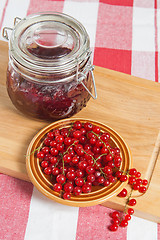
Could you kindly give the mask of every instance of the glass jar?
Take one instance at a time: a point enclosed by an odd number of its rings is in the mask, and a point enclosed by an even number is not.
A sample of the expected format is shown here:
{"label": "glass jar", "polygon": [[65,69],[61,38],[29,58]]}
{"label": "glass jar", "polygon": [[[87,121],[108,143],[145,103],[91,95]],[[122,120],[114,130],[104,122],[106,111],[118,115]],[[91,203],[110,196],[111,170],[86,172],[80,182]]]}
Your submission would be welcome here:
{"label": "glass jar", "polygon": [[[91,96],[95,99],[97,98],[95,83],[93,73],[93,67],[91,63],[91,54],[89,37],[84,27],[75,19],[67,15],[59,13],[52,13],[49,12],[45,13],[34,14],[18,21],[20,22],[15,21],[15,25],[11,33],[9,41],[9,60],[7,74],[7,88],[9,96],[16,108],[25,114],[35,118],[49,120],[56,120],[73,116],[75,114],[85,107]],[[7,40],[10,28],[3,28],[3,35]],[[92,93],[92,88],[94,88],[94,97]]]}

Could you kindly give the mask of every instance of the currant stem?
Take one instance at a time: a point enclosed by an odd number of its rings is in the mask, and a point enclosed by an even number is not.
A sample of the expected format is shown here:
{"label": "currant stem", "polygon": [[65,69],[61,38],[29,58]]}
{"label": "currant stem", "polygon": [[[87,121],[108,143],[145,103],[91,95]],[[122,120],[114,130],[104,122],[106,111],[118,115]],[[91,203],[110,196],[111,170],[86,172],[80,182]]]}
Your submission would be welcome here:
{"label": "currant stem", "polygon": [[71,131],[73,127],[73,123],[71,123],[71,125],[69,129],[68,130],[67,138],[69,136]]}
{"label": "currant stem", "polygon": [[[95,165],[96,164],[97,166],[97,159],[94,158],[94,157],[83,150],[84,153],[89,156],[93,159]],[[103,174],[106,179],[106,176],[102,169],[103,168],[99,168],[100,172],[101,170],[102,176]]]}
{"label": "currant stem", "polygon": [[30,156],[34,153],[42,148],[42,146],[39,146],[39,147],[33,150],[30,154],[24,156],[26,157]]}
{"label": "currant stem", "polygon": [[72,146],[76,146],[75,143],[75,142],[71,144],[63,154],[63,157],[67,152],[68,154],[68,152],[71,147]]}
{"label": "currant stem", "polygon": [[111,153],[110,147],[106,145],[106,143],[102,140],[101,139],[99,135],[92,131],[91,131],[96,137],[97,135],[97,138],[106,146],[104,147],[108,147],[106,148],[110,151],[109,152],[112,156],[113,157],[115,155]]}

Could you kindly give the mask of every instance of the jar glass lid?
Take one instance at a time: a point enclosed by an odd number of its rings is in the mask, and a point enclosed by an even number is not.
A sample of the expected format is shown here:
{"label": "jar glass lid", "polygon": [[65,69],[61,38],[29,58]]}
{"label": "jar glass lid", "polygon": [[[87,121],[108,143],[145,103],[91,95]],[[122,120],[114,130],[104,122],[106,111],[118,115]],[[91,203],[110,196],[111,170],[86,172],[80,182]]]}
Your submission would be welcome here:
{"label": "jar glass lid", "polygon": [[12,55],[16,62],[22,66],[35,71],[49,72],[72,70],[76,69],[77,61],[79,66],[84,60],[88,54],[89,49],[90,45],[89,37],[85,29],[82,24],[75,19],[65,14],[48,12],[46,13],[42,13],[30,15],[20,21],[15,27],[12,32],[10,40],[10,48]]}

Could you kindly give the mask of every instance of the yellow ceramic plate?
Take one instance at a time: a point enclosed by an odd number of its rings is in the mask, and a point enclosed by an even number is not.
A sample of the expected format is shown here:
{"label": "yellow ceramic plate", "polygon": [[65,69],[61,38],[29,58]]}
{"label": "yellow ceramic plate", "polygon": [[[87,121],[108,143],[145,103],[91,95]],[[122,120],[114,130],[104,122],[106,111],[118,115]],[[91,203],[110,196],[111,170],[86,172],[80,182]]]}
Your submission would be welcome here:
{"label": "yellow ceramic plate", "polygon": [[84,123],[89,121],[94,125],[99,126],[102,131],[107,131],[110,135],[110,143],[112,147],[118,147],[121,153],[122,161],[120,169],[125,172],[130,169],[132,164],[131,155],[129,148],[123,138],[114,130],[108,126],[103,124],[99,122],[93,121],[89,119],[72,118],[72,119],[61,120],[53,123],[44,128],[35,135],[30,144],[27,151],[26,166],[29,177],[31,181],[38,190],[43,194],[52,200],[53,200],[62,204],[73,206],[82,207],[91,206],[99,204],[104,202],[111,197],[118,194],[125,186],[128,182],[121,182],[117,180],[116,182],[111,184],[107,187],[100,186],[96,187],[92,187],[92,193],[82,194],[80,196],[76,196],[72,195],[70,200],[65,200],[59,196],[59,193],[53,191],[53,184],[50,179],[46,177],[43,173],[40,166],[39,160],[33,152],[42,145],[44,139],[47,133],[54,129],[60,129],[64,127],[70,127],[72,123],[78,120]]}

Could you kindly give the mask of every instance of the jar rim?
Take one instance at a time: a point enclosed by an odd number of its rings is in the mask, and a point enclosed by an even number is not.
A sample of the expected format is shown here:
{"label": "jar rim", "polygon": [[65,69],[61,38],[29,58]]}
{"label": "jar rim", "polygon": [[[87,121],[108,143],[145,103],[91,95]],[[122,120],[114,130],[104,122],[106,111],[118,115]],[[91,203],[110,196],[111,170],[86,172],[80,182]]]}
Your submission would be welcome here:
{"label": "jar rim", "polygon": [[[88,34],[84,27],[79,21],[68,15],[63,13],[53,12],[39,12],[41,13],[32,14],[23,19],[16,24],[12,32],[9,44],[10,46],[10,54],[15,61],[23,68],[28,69],[40,73],[40,72],[47,73],[59,73],[57,72],[65,73],[71,71],[75,71],[77,65],[81,66],[81,64],[83,65],[85,61],[87,61],[90,50],[90,42]],[[65,46],[70,45],[69,40],[74,42],[72,50],[68,53],[61,57],[48,59],[41,58],[27,52],[26,44],[26,40],[29,42],[27,38],[29,34],[32,35],[32,30],[35,34],[36,29],[44,29],[47,25],[49,29],[57,31],[61,31],[58,37],[62,39],[62,43],[65,37],[65,33],[69,39]]]}

